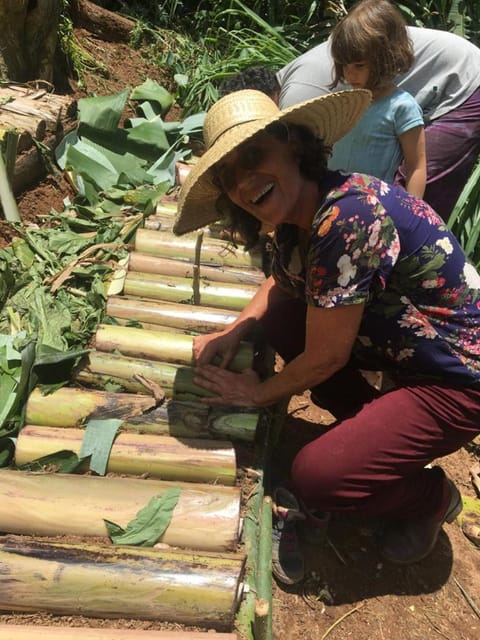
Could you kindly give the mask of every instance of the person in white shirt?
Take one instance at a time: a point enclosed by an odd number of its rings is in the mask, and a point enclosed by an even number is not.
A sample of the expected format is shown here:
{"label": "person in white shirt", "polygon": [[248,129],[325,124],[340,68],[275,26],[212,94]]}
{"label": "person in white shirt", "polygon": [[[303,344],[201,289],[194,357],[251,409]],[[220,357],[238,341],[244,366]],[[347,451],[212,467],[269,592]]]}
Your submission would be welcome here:
{"label": "person in white shirt", "polygon": [[422,199],[425,190],[426,178],[425,138],[422,111],[413,96],[396,85],[394,79],[399,73],[408,71],[413,61],[413,48],[407,32],[405,22],[399,10],[388,0],[360,0],[336,26],[331,34],[331,51],[335,68],[334,79],[331,85],[332,90],[342,81],[348,83],[351,88],[365,88],[372,92],[372,102],[368,110],[355,126],[333,146],[332,154],[329,160],[329,168],[349,173],[355,172],[369,174],[392,184],[399,166],[403,159],[406,171],[405,190]]}
{"label": "person in white shirt", "polygon": [[[470,175],[480,152],[480,49],[467,40],[450,32],[408,26],[407,30],[413,45],[414,61],[409,70],[394,79],[395,84],[412,95],[422,108],[425,125],[427,169],[427,182],[424,198],[446,221]],[[284,108],[330,92],[333,79],[333,65],[329,40],[311,49],[282,68],[276,75],[279,87],[278,106]],[[401,165],[394,180],[398,183],[405,186],[405,168]],[[339,84],[335,90],[345,89],[349,86]]]}

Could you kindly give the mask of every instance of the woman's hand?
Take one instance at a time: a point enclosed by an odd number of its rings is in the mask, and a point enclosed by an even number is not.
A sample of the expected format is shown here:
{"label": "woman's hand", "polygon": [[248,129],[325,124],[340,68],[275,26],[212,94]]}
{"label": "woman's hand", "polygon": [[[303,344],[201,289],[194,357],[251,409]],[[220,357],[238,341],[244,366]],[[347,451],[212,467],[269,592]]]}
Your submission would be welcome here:
{"label": "woman's hand", "polygon": [[196,363],[201,366],[213,363],[217,357],[219,360],[218,364],[220,368],[225,369],[234,357],[238,349],[240,342],[240,336],[235,332],[231,331],[227,333],[221,332],[197,336],[193,341],[193,355]]}
{"label": "woman's hand", "polygon": [[219,358],[218,363],[221,368],[226,368],[237,352],[241,340],[257,323],[265,314],[270,304],[274,304],[278,297],[285,298],[286,294],[275,284],[273,277],[269,276],[260,286],[254,296],[232,324],[222,331],[207,335],[202,335],[193,339],[193,355],[197,364],[202,366],[213,362],[215,358]]}
{"label": "woman's hand", "polygon": [[210,391],[214,392],[218,396],[202,398],[202,402],[210,404],[221,404],[251,407],[256,405],[254,399],[254,394],[260,383],[260,377],[251,369],[247,369],[240,373],[234,373],[213,365],[204,365],[196,368],[194,382],[200,386]]}

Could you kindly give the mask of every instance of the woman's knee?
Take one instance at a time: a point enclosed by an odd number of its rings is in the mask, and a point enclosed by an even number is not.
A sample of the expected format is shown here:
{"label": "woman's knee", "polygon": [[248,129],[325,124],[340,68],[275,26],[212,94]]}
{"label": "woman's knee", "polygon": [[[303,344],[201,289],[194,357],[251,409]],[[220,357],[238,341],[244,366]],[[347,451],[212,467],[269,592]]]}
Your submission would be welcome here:
{"label": "woman's knee", "polygon": [[299,451],[292,464],[291,473],[292,482],[298,495],[308,506],[316,508],[325,508],[341,491],[343,466],[340,462],[339,455],[329,454],[328,449],[323,447],[319,441],[314,441]]}

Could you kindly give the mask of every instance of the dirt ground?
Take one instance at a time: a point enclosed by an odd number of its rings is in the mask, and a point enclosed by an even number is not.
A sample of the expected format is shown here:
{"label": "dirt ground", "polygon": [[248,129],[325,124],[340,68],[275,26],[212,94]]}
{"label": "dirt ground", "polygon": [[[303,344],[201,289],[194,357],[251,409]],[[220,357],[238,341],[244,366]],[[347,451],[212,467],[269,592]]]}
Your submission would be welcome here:
{"label": "dirt ground", "polygon": [[[308,574],[303,584],[293,587],[273,586],[273,631],[275,640],[363,640],[404,640],[444,638],[450,640],[477,640],[480,636],[480,550],[470,543],[456,524],[446,525],[434,552],[429,558],[414,566],[401,568],[384,564],[378,554],[375,531],[365,523],[340,521],[332,523],[326,540],[316,545],[304,543]],[[148,76],[160,81],[168,79],[161,71],[151,66],[140,54],[123,45],[102,42],[86,32],[78,32],[79,41],[109,70],[109,78],[94,72],[84,78],[84,88],[72,85],[72,96],[80,97],[89,93],[108,94],[138,84]],[[287,469],[295,452],[302,444],[317,436],[328,422],[330,416],[310,403],[308,395],[292,397],[281,439],[273,453],[275,467]],[[64,197],[72,195],[67,181],[61,176],[50,175],[17,198],[22,219],[28,224],[42,224],[42,216],[52,208],[62,210]],[[480,448],[473,445],[441,461],[442,465],[464,495],[475,496],[468,471],[478,457]],[[9,242],[15,233],[0,221],[0,246]],[[31,623],[31,616],[18,616],[15,621]],[[137,628],[152,628],[150,623],[138,623]]]}

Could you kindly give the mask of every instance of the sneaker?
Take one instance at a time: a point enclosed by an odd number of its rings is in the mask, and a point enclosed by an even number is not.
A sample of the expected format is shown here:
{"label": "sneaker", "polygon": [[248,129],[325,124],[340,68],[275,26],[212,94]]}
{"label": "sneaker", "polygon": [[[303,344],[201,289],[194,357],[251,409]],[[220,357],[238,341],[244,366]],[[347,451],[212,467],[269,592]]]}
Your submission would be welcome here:
{"label": "sneaker", "polygon": [[438,519],[430,517],[413,521],[409,520],[397,523],[387,531],[381,553],[386,560],[398,564],[409,564],[417,562],[428,556],[432,551],[437,541],[439,533],[444,522],[452,523],[460,513],[463,507],[461,494],[450,479],[445,478],[449,492],[450,498],[446,511],[442,518]]}
{"label": "sneaker", "polygon": [[297,533],[297,522],[304,520],[304,516],[300,509],[299,503],[293,494],[283,487],[279,487],[273,492],[274,510],[272,529],[272,573],[280,583],[291,585],[300,582],[304,577],[304,557],[299,545],[299,541]]}

